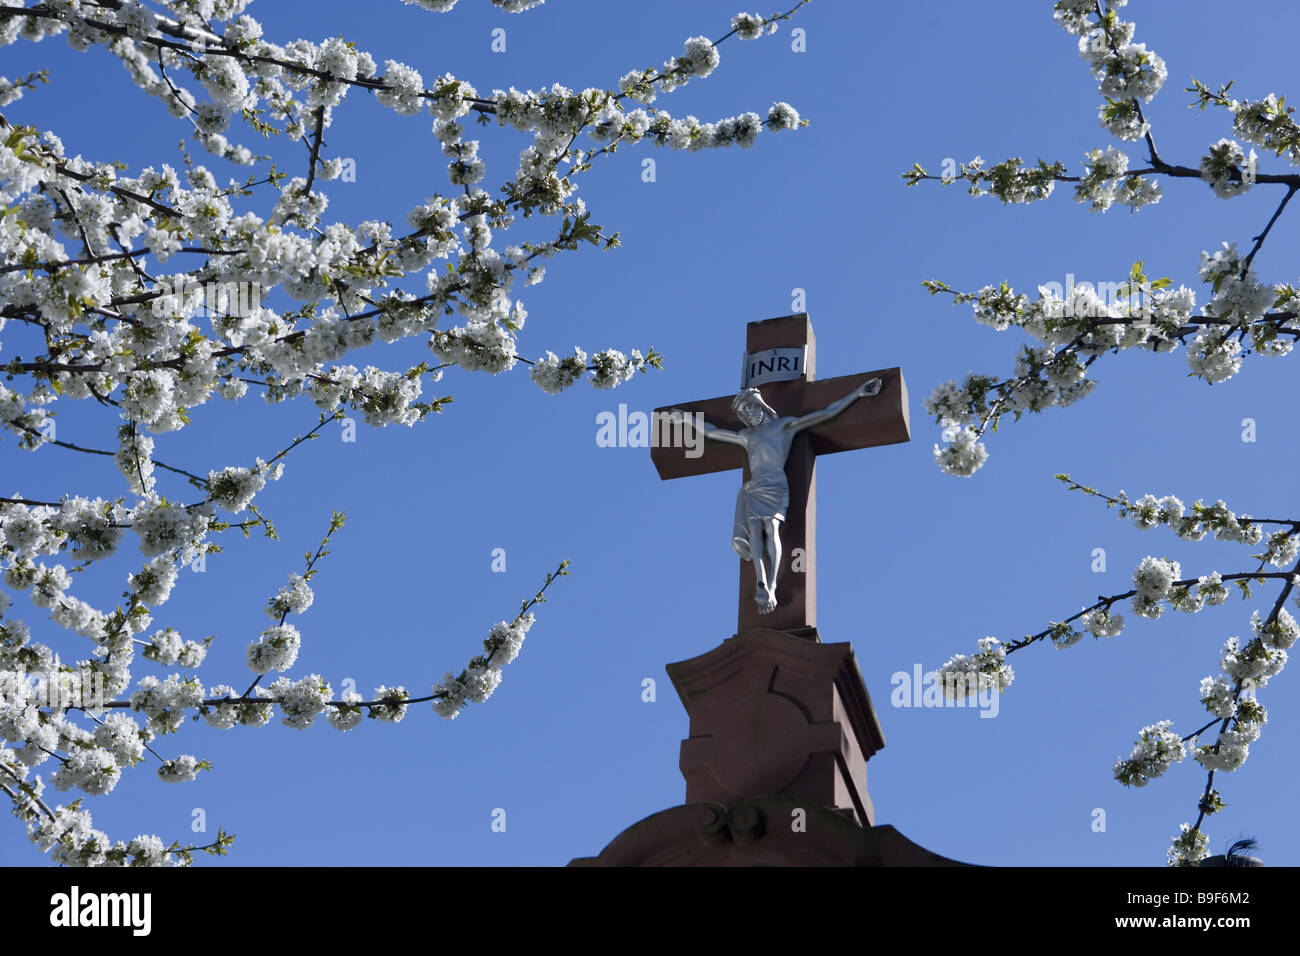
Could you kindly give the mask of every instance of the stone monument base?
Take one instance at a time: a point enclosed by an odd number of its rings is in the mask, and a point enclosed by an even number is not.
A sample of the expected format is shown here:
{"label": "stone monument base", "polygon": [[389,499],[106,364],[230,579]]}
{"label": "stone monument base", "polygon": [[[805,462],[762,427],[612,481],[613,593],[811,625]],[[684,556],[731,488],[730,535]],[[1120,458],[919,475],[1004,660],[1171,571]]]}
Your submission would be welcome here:
{"label": "stone monument base", "polygon": [[933,853],[907,839],[892,826],[861,827],[843,812],[784,796],[767,796],[743,800],[729,810],[718,803],[686,804],[660,811],[632,825],[617,837],[597,856],[572,859],[568,866],[813,866],[850,867],[913,866],[965,866]]}
{"label": "stone monument base", "polygon": [[743,631],[705,654],[666,668],[690,718],[689,737],[682,742],[680,768],[686,782],[686,804],[657,812],[626,829],[597,856],[573,859],[572,866],[945,866],[964,865],[932,853],[907,839],[890,825],[874,825],[874,811],[866,786],[866,762],[885,742],[850,644],[822,644],[815,627],[794,632],[756,628]]}

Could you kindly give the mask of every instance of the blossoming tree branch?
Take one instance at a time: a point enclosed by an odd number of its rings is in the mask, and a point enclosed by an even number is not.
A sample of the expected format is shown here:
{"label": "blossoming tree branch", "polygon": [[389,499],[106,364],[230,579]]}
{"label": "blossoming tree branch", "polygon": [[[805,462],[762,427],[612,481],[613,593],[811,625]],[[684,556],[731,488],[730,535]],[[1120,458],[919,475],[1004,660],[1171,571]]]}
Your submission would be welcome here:
{"label": "blossoming tree branch", "polygon": [[[1055,19],[1076,41],[1102,95],[1099,122],[1114,138],[1144,146],[1146,164],[1134,169],[1125,151],[1111,145],[1086,154],[1081,175],[1071,175],[1061,161],[1026,167],[1018,157],[987,167],[979,156],[947,175],[933,176],[918,164],[903,175],[909,186],[927,180],[967,183],[971,196],[994,195],[1009,204],[1047,199],[1058,182],[1073,183],[1076,199],[1101,212],[1118,203],[1135,211],[1162,199],[1162,178],[1203,180],[1218,198],[1231,199],[1257,186],[1278,191],[1277,205],[1243,255],[1235,241],[1202,253],[1197,276],[1209,287],[1198,310],[1195,290],[1146,276],[1140,261],[1108,298],[1086,283],[1064,292],[1042,286],[1033,299],[1003,283],[968,293],[936,280],[924,283],[930,291],[973,306],[976,320],[1000,332],[1019,327],[1042,344],[1023,347],[1010,376],[975,374],[939,386],[924,405],[943,428],[944,447],[935,446],[935,462],[949,475],[972,476],[988,458],[981,438],[1004,418],[1071,404],[1088,395],[1097,383],[1088,374],[1098,360],[1126,349],[1165,355],[1182,346],[1191,374],[1213,385],[1238,374],[1247,355],[1274,357],[1290,354],[1300,333],[1300,293],[1292,284],[1263,281],[1253,263],[1300,185],[1300,172],[1260,172],[1258,155],[1239,140],[1300,167],[1300,128],[1281,96],[1233,99],[1230,82],[1216,90],[1192,79],[1193,105],[1229,114],[1234,136],[1213,142],[1196,165],[1177,164],[1161,154],[1143,110],[1164,84],[1168,72],[1161,57],[1134,40],[1135,25],[1118,17],[1125,0],[1056,0]],[[1198,697],[1212,718],[1180,736],[1168,719],[1142,729],[1131,755],[1115,762],[1115,778],[1126,786],[1143,786],[1191,752],[1207,773],[1193,824],[1183,823],[1167,853],[1170,865],[1196,865],[1209,851],[1204,819],[1226,806],[1214,786],[1215,774],[1239,769],[1267,717],[1255,693],[1282,670],[1300,629],[1285,605],[1300,580],[1300,518],[1261,519],[1234,513],[1222,502],[1186,506],[1176,497],[1105,495],[1059,474],[1070,488],[1101,498],[1142,529],[1165,526],[1187,541],[1212,537],[1259,548],[1252,567],[1185,578],[1178,562],[1148,555],[1134,571],[1132,591],[1111,595],[1034,635],[1006,644],[986,637],[975,656],[956,655],[941,669],[953,694],[986,687],[1006,688],[1014,677],[1006,655],[1046,640],[1063,649],[1083,636],[1116,637],[1125,624],[1111,608],[1125,600],[1139,617],[1158,618],[1168,606],[1190,614],[1227,600],[1231,583],[1250,599],[1252,584],[1278,587],[1268,611],[1252,613],[1250,641],[1228,638],[1219,663],[1220,673],[1203,679]]]}
{"label": "blossoming tree branch", "polygon": [[[231,529],[277,534],[255,501],[268,481],[278,480],[293,450],[352,409],[371,426],[415,425],[451,400],[423,395],[450,368],[501,374],[523,363],[542,392],[557,393],[582,378],[606,390],[661,362],[654,350],[518,354],[526,311],[515,289],[542,281],[546,261],[588,243],[612,249],[619,238],[596,223],[578,191],[584,174],[626,145],[690,150],[753,145],[763,131],[793,130],[806,122],[786,103],[708,123],[652,107],[657,98],[715,71],[724,41],[769,35],[808,1],[770,15],[738,14],[718,40],[696,35],[662,65],[633,70],[604,87],[482,91],[449,73],[427,78],[413,66],[376,57],[341,38],[272,43],[241,0],[52,0],[0,6],[0,45],[63,36],[74,50],[113,58],[220,164],[250,167],[247,177],[227,180],[185,155],[183,171],[163,162],[133,173],[113,160],[68,156],[57,133],[0,117],[0,331],[11,332],[0,392],[0,423],[20,452],[111,457],[123,485],[92,496],[72,487],[0,497],[0,713],[0,786],[35,845],[60,864],[187,864],[198,850],[224,854],[232,838],[223,832],[208,846],[169,845],[153,834],[117,841],[95,828],[81,798],[53,806],[47,788],[99,797],[113,790],[125,769],[153,762],[162,781],[185,782],[210,765],[169,745],[190,715],[219,728],[266,725],[277,712],[289,727],[306,728],[320,716],[344,732],[368,717],[397,723],[411,704],[429,702],[443,718],[489,698],[516,655],[559,566],[514,618],[491,627],[480,654],[417,697],[400,685],[338,696],[319,674],[262,680],[297,664],[304,637],[288,619],[313,604],[312,579],[344,517],[336,512],[320,545],[265,605],[272,624],[246,647],[251,679],[216,683],[198,677],[208,646],[167,625],[145,636],[177,583],[178,567],[219,549],[216,538]],[[380,221],[329,221],[323,184],[340,176],[344,159],[330,155],[326,134],[349,95],[431,124],[451,186],[411,204],[402,229]],[[161,456],[154,437],[190,427],[191,410],[214,399],[237,402],[252,388],[268,402],[311,401],[319,422],[263,460],[178,464]],[[516,167],[490,193],[478,142],[466,133],[471,118],[526,140]],[[345,363],[357,348],[423,337],[432,359],[392,370]],[[98,569],[123,576],[128,590],[116,608],[97,608],[71,592],[75,573]],[[53,425],[61,402],[84,401],[102,420],[104,437],[60,435]],[[0,80],[0,108],[38,91],[47,71]],[[303,168],[292,177],[239,140],[292,146],[288,161]],[[17,594],[49,616],[48,637],[14,615]],[[72,701],[35,692],[41,686],[95,687],[91,700]],[[523,12],[545,0],[491,0],[505,12]],[[533,237],[504,245],[498,239],[528,219]],[[433,12],[448,13],[457,0],[403,0]],[[132,543],[144,560],[123,574],[111,557],[125,562]]]}

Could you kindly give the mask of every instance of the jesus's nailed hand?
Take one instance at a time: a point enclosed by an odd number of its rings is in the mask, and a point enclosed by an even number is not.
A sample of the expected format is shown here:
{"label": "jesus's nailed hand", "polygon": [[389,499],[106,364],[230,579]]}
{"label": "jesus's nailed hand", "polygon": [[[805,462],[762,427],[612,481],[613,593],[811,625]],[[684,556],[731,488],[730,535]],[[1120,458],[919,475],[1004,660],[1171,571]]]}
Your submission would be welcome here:
{"label": "jesus's nailed hand", "polygon": [[859,390],[859,395],[864,397],[873,396],[879,393],[884,385],[880,378],[873,378],[862,385]]}

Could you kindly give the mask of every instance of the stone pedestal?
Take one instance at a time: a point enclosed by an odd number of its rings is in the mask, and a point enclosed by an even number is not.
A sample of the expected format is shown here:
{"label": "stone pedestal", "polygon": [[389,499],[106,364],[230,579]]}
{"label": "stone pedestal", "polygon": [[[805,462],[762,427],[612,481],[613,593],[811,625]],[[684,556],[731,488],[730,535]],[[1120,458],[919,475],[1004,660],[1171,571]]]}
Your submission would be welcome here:
{"label": "stone pedestal", "polygon": [[772,629],[747,630],[702,656],[668,666],[667,670],[690,717],[689,738],[682,742],[680,767],[686,782],[686,802],[734,805],[738,800],[761,795],[790,796],[839,810],[861,826],[873,824],[873,811],[866,785],[866,761],[885,743],[850,644],[822,644],[811,635],[803,638]]}
{"label": "stone pedestal", "polygon": [[877,826],[866,784],[866,761],[884,745],[884,738],[850,644],[823,644],[813,627],[799,633],[757,628],[744,631],[705,654],[666,668],[690,718],[689,737],[682,742],[680,768],[686,782],[686,804],[658,812],[623,831],[597,856],[572,860],[572,866],[754,865],[958,865],[913,843],[889,826]]}

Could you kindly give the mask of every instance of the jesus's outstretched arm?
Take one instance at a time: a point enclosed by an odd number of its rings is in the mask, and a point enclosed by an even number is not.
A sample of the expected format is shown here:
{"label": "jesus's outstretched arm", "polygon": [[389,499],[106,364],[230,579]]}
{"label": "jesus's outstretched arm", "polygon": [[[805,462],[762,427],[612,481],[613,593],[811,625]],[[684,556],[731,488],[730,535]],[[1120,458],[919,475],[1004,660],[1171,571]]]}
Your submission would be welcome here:
{"label": "jesus's outstretched arm", "polygon": [[672,416],[680,416],[684,422],[684,427],[697,427],[709,439],[745,446],[744,438],[736,432],[714,426],[705,421],[702,414],[685,412],[676,408],[665,409],[662,414]]}
{"label": "jesus's outstretched arm", "polygon": [[872,378],[848,395],[819,411],[812,412],[793,421],[787,427],[795,431],[799,431],[834,419],[858,399],[865,396],[872,396],[879,393],[883,384],[880,378]]}

